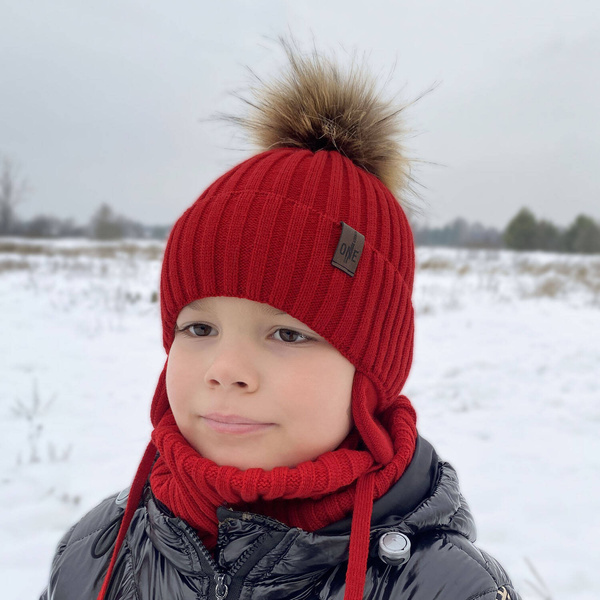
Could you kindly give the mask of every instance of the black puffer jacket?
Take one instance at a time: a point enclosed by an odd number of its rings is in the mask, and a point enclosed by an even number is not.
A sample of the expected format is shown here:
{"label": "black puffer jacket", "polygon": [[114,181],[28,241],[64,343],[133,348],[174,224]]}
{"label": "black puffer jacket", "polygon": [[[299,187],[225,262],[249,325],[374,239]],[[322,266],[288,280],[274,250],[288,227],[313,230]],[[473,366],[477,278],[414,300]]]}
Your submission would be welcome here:
{"label": "black puffer jacket", "polygon": [[[343,599],[351,519],[346,519],[312,534],[263,516],[220,508],[217,513],[220,521],[216,561],[202,544],[193,529],[157,501],[147,486],[143,501],[135,514],[119,556],[106,600],[274,600]],[[429,443],[419,437],[414,458],[400,481],[374,505],[370,553],[364,597],[374,600],[402,599],[421,600],[520,600],[506,573],[497,562],[472,544],[475,537],[474,525],[469,509],[461,495],[455,471],[449,464],[440,461]],[[111,497],[101,503],[72,528],[61,541],[53,562],[49,584],[41,600],[95,600],[106,572],[124,507],[122,498]],[[379,555],[379,539],[387,532],[400,532],[411,541],[410,559],[402,566],[388,565]]]}

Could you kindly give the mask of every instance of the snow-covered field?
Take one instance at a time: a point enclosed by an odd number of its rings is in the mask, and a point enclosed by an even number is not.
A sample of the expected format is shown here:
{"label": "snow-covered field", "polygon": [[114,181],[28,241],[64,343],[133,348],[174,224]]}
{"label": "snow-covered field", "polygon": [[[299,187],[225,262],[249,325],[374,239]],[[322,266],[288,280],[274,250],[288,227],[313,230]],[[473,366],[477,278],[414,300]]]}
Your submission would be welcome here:
{"label": "snow-covered field", "polygon": [[[600,257],[420,248],[416,284],[417,333],[414,366],[405,391],[418,409],[420,430],[458,470],[464,491],[478,522],[479,543],[506,566],[526,600],[596,600],[600,543]],[[69,526],[102,498],[129,485],[150,433],[148,406],[164,359],[156,298],[162,245],[155,243],[102,244],[78,241],[42,242],[0,239],[0,540],[0,580],[3,584],[2,598],[17,600],[36,599],[44,586],[55,545]],[[540,574],[549,590],[541,590],[533,570]]]}

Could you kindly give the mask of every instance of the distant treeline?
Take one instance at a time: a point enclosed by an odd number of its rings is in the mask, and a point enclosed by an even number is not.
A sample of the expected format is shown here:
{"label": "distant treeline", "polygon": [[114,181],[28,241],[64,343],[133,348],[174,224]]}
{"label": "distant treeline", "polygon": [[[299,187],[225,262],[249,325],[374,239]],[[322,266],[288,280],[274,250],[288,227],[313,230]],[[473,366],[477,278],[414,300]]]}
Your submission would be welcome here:
{"label": "distant treeline", "polygon": [[[580,215],[567,227],[561,228],[546,220],[537,220],[530,210],[522,208],[503,230],[484,226],[479,223],[470,223],[463,218],[458,218],[443,227],[428,227],[412,222],[412,227],[416,244],[422,246],[438,246],[480,248],[507,248],[517,250],[539,250],[557,252],[600,253],[600,225],[588,216]],[[107,204],[102,204],[86,225],[75,224],[73,220],[41,215],[28,220],[20,220],[12,213],[10,220],[3,220],[0,210],[0,235],[18,236],[36,238],[52,238],[77,237],[101,240],[136,239],[166,239],[172,225],[149,226],[119,215]]]}
{"label": "distant treeline", "polygon": [[102,240],[112,240],[126,238],[165,239],[172,226],[149,226],[117,214],[106,202],[100,206],[87,224],[81,225],[77,224],[71,219],[62,219],[49,215],[39,215],[27,220],[20,219],[16,208],[27,198],[30,189],[26,178],[22,175],[20,167],[13,159],[0,154],[0,236],[18,236],[36,238],[53,238],[78,237]]}
{"label": "distant treeline", "polygon": [[589,216],[580,215],[567,227],[559,227],[546,220],[538,220],[529,209],[523,207],[511,220],[503,230],[484,226],[478,223],[470,223],[461,217],[444,226],[435,228],[412,225],[416,245],[486,248],[504,248],[529,251],[534,250],[581,253],[600,253],[600,225]]}
{"label": "distant treeline", "polygon": [[100,240],[137,239],[166,239],[172,225],[146,225],[118,214],[108,204],[104,203],[98,209],[87,224],[77,224],[71,219],[61,219],[57,217],[45,215],[36,216],[29,220],[22,220],[13,215],[9,222],[3,222],[0,216],[0,235],[18,236],[36,238],[59,238],[72,237],[88,238]]}
{"label": "distant treeline", "polygon": [[494,227],[486,227],[479,223],[469,223],[465,218],[458,218],[443,227],[434,227],[422,226],[415,222],[411,224],[416,245],[485,248],[500,248],[504,247],[502,232]]}
{"label": "distant treeline", "polygon": [[508,224],[504,231],[503,236],[505,246],[517,250],[541,250],[557,252],[590,253],[600,253],[600,225],[590,217],[585,215],[579,215],[567,228],[560,228],[546,220],[537,220],[530,210],[523,208]]}

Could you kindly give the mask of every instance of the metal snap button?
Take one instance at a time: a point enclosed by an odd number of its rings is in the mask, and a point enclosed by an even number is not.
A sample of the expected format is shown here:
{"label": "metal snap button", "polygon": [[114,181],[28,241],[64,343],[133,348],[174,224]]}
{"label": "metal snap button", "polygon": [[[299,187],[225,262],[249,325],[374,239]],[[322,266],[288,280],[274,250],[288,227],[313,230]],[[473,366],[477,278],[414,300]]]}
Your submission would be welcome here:
{"label": "metal snap button", "polygon": [[116,498],[114,502],[118,505],[116,506],[122,507],[126,505],[128,498],[130,490],[130,486],[120,492]]}
{"label": "metal snap button", "polygon": [[379,540],[378,553],[381,560],[387,564],[396,566],[400,566],[407,562],[410,557],[411,549],[411,544],[409,538],[404,534],[397,532],[387,532],[381,536]]}

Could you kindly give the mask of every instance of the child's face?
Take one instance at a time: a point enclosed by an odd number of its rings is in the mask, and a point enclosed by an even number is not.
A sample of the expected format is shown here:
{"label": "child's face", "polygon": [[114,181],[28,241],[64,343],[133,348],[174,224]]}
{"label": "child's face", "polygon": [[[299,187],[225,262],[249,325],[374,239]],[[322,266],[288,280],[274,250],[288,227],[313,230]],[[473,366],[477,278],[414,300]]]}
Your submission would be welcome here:
{"label": "child's face", "polygon": [[181,433],[200,454],[220,465],[228,465],[243,469],[255,467],[269,470],[277,466],[295,466],[336,448],[346,438],[352,426],[351,409],[351,393],[355,368],[338,350],[298,320],[268,305],[244,299],[229,297],[210,297],[194,302],[183,309],[177,319],[177,330],[169,353],[166,382],[170,406]]}

